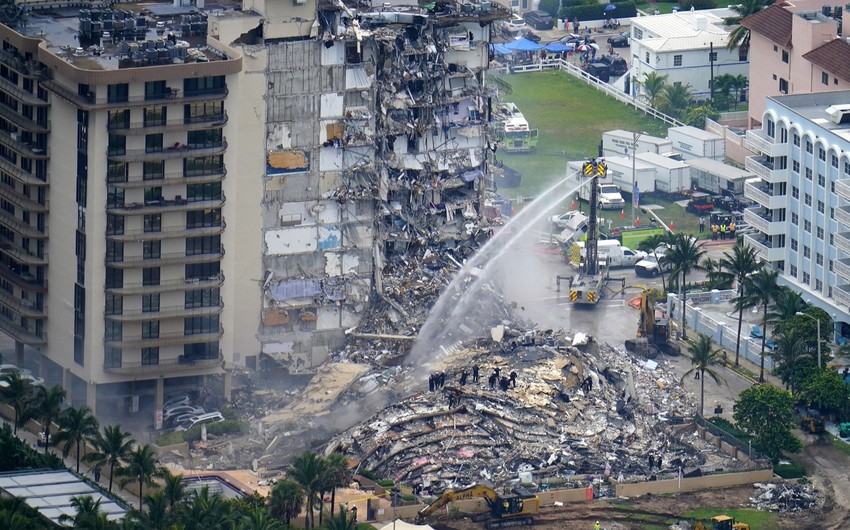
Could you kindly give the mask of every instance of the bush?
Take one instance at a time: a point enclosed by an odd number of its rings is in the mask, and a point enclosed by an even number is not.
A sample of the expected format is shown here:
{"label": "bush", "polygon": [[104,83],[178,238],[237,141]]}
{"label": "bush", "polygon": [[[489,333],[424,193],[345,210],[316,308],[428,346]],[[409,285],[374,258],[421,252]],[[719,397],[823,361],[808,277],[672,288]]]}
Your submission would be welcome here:
{"label": "bush", "polygon": [[173,431],[159,436],[155,442],[157,446],[162,447],[178,444],[184,442],[183,436],[183,432]]}
{"label": "bush", "polygon": [[363,468],[359,470],[359,475],[360,475],[370,480],[376,481],[377,479],[376,475],[371,470]]}
{"label": "bush", "polygon": [[554,18],[560,6],[559,4],[559,0],[540,0],[538,7],[538,9],[547,12]]}
{"label": "bush", "polygon": [[0,429],[0,471],[4,472],[28,469],[63,469],[64,465],[61,459],[51,453],[45,454],[36,450],[15,436],[11,427],[4,423]]}
{"label": "bush", "polygon": [[[176,444],[183,442],[188,442],[200,440],[202,427],[201,425],[197,425],[185,431],[174,431],[163,435],[158,438],[156,443],[160,446],[164,446]],[[247,432],[248,422],[234,420],[226,420],[222,422],[207,424],[207,433],[213,435],[219,436],[232,433],[242,433]]]}
{"label": "bush", "polygon": [[795,462],[791,462],[789,463],[780,463],[774,466],[774,473],[785,479],[792,479],[801,478],[806,475],[806,469],[802,464]]}
{"label": "bush", "polygon": [[561,7],[571,7],[583,5],[592,5],[597,4],[596,0],[562,0]]}
{"label": "bush", "polygon": [[395,484],[393,480],[387,479],[381,479],[383,480],[379,480],[376,482],[378,486],[385,487],[393,487]]}
{"label": "bush", "polygon": [[681,4],[684,10],[690,10],[690,7],[693,6],[695,10],[712,9],[717,7],[716,0],[687,0],[686,2]]}
{"label": "bush", "polygon": [[751,439],[751,436],[739,429],[733,424],[724,418],[718,416],[714,416],[708,419],[708,422],[718,427],[739,440],[745,442]]}
{"label": "bush", "polygon": [[637,16],[637,10],[634,0],[629,0],[624,2],[618,2],[615,10],[608,12],[604,11],[604,5],[596,3],[585,5],[570,6],[561,8],[558,12],[557,18],[571,21],[578,17],[578,21],[603,20],[612,17],[621,20]]}

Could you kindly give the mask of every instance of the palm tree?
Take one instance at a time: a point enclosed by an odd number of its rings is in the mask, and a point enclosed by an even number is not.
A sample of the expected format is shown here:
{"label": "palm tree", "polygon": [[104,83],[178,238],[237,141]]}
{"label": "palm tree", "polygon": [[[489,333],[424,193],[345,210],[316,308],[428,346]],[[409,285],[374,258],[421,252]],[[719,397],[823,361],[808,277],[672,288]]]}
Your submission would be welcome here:
{"label": "palm tree", "polygon": [[645,74],[642,84],[643,92],[646,93],[650,106],[655,107],[658,99],[666,85],[668,75],[660,75],[656,72],[651,72]]}
{"label": "palm tree", "polygon": [[330,488],[331,494],[331,513],[334,510],[336,489],[350,484],[353,477],[353,472],[346,458],[341,453],[332,453],[324,459],[325,467],[325,472],[324,477],[326,481],[322,488],[323,492]]}
{"label": "palm tree", "polygon": [[169,472],[165,472],[163,476],[164,482],[163,487],[161,491],[168,505],[169,509],[173,511],[176,504],[182,501],[186,494],[186,489],[183,481],[183,477],[179,475],[175,475]]}
{"label": "palm tree", "polygon": [[68,455],[72,446],[76,448],[76,472],[79,473],[80,459],[80,448],[87,442],[96,440],[99,433],[99,424],[88,405],[79,408],[71,407],[62,412],[59,417],[59,429],[54,438],[54,444],[58,445],[64,443],[62,450],[63,458]]}
{"label": "palm tree", "polygon": [[740,74],[735,77],[735,84],[736,100],[736,104],[741,101],[741,92],[747,89],[749,84],[748,76]]}
{"label": "palm tree", "polygon": [[764,359],[766,343],[767,331],[766,327],[768,322],[770,306],[773,302],[780,291],[780,287],[777,284],[778,271],[763,268],[754,274],[745,279],[744,295],[740,301],[747,307],[761,306],[763,315],[762,322],[762,343],[760,365],[759,383],[764,383]]}
{"label": "palm tree", "polygon": [[688,107],[693,99],[691,92],[692,88],[690,84],[684,84],[679,83],[672,85],[668,85],[664,87],[658,101],[659,110],[675,118],[679,118]]}
{"label": "palm tree", "polygon": [[209,488],[205,486],[199,491],[193,492],[186,505],[183,519],[185,523],[186,530],[210,530],[223,527],[228,515],[226,506],[222,497],[219,493],[210,494]]}
{"label": "palm tree", "polygon": [[284,521],[289,526],[291,519],[297,516],[300,512],[303,505],[304,491],[300,484],[293,480],[283,480],[276,483],[272,489],[269,504],[270,511],[273,516]]}
{"label": "palm tree", "polygon": [[165,530],[172,527],[169,524],[171,520],[166,499],[161,490],[153,494],[146,495],[144,499],[145,511],[133,511],[130,516],[139,530]]}
{"label": "palm tree", "polygon": [[0,387],[0,396],[2,400],[11,405],[14,410],[14,415],[13,432],[16,436],[18,426],[24,422],[25,410],[32,397],[33,387],[30,380],[23,377],[20,373],[12,372],[4,376],[2,380],[6,382],[6,387]]}
{"label": "palm tree", "polygon": [[137,482],[139,486],[139,504],[141,509],[144,496],[143,486],[151,486],[153,483],[153,478],[162,476],[164,472],[160,465],[156,454],[153,450],[150,445],[146,444],[130,452],[126,457],[126,467],[118,470],[118,474],[123,477],[120,482],[122,487],[133,482]]}
{"label": "palm tree", "polygon": [[793,395],[796,389],[796,381],[797,363],[801,360],[812,356],[805,351],[805,341],[803,337],[792,329],[787,332],[782,332],[774,336],[777,348],[773,355],[777,361],[778,367],[778,371],[783,382]]}
{"label": "palm tree", "polygon": [[55,385],[49,389],[43,386],[37,387],[34,399],[34,404],[25,415],[29,419],[36,419],[42,424],[45,443],[45,453],[46,455],[51,441],[50,434],[50,428],[52,423],[57,420],[61,413],[61,408],[67,396],[67,392],[59,385]]}
{"label": "palm tree", "polygon": [[324,472],[324,463],[323,459],[308,451],[299,454],[293,461],[287,474],[290,478],[300,484],[304,491],[306,499],[306,508],[305,529],[308,530],[313,527],[314,517],[313,513],[316,499],[321,487],[322,476]]}
{"label": "palm tree", "polygon": [[743,310],[752,306],[740,305],[736,302],[743,299],[745,281],[748,276],[758,270],[762,266],[754,249],[739,242],[732,249],[731,254],[727,251],[720,260],[720,267],[725,270],[724,274],[737,283],[738,289],[735,307],[738,311],[738,324],[735,359],[735,366],[739,365],[740,342],[743,317]]}
{"label": "palm tree", "polygon": [[766,2],[766,0],[743,0],[739,5],[730,5],[729,9],[736,13],[736,16],[729,17],[724,20],[725,24],[730,26],[737,25],[737,27],[731,31],[727,39],[727,49],[732,50],[740,48],[747,54],[750,44],[750,30],[740,24],[743,19],[759,11],[771,2]]}
{"label": "palm tree", "polygon": [[710,337],[702,333],[698,332],[696,338],[688,341],[692,367],[684,373],[681,380],[684,381],[685,378],[694,373],[699,373],[700,377],[700,405],[699,414],[702,415],[704,411],[704,385],[706,372],[719,386],[720,382],[719,374],[712,367],[716,365],[722,365],[724,361],[721,349],[712,349],[713,344]]}
{"label": "palm tree", "polygon": [[664,259],[673,266],[674,271],[681,276],[681,282],[680,287],[682,306],[682,338],[687,340],[686,327],[686,278],[688,273],[692,270],[698,270],[702,268],[699,264],[701,258],[705,252],[698,245],[696,239],[684,234],[679,233],[673,236],[673,244],[667,252]]}
{"label": "palm tree", "polygon": [[266,509],[261,507],[255,507],[246,514],[242,516],[238,528],[241,530],[283,530],[285,527],[282,522],[271,517]]}
{"label": "palm tree", "polygon": [[90,495],[73,497],[69,504],[75,509],[76,513],[73,517],[66,514],[60,515],[59,522],[63,524],[72,526],[76,529],[82,529],[91,530],[98,527],[97,519],[99,515],[103,515],[100,509],[100,500],[95,501]]}
{"label": "palm tree", "polygon": [[720,95],[719,99],[723,102],[726,109],[729,110],[729,99],[731,99],[730,92],[733,90],[736,83],[736,76],[729,74],[722,74],[715,77],[712,87],[712,97],[716,98]]}
{"label": "palm tree", "polygon": [[714,260],[709,256],[704,259],[701,264],[702,270],[707,273],[707,281],[710,288],[715,289],[728,289],[731,282],[723,270],[722,265],[719,260]]}
{"label": "palm tree", "polygon": [[807,305],[802,298],[799,293],[783,286],[780,287],[768,316],[768,322],[772,324],[775,332],[781,332],[783,328],[783,323],[788,322],[794,319],[798,313],[806,309]]}
{"label": "palm tree", "polygon": [[356,530],[357,524],[354,519],[355,515],[351,513],[342,506],[340,506],[338,512],[327,518],[322,527],[325,530]]}
{"label": "palm tree", "polygon": [[121,462],[126,458],[135,442],[129,432],[122,431],[120,425],[110,425],[104,427],[102,435],[98,437],[95,443],[95,451],[84,456],[82,460],[99,465],[108,465],[110,473],[108,492],[112,492],[113,481],[116,471],[121,469]]}

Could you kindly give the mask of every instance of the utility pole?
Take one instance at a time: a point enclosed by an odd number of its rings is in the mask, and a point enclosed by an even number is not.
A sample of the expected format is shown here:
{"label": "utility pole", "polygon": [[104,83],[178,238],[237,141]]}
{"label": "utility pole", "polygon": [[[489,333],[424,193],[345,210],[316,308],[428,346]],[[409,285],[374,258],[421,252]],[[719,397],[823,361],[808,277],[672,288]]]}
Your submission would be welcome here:
{"label": "utility pole", "polygon": [[713,46],[713,41],[710,44],[709,60],[710,64],[710,100],[713,107],[714,101],[714,70],[715,54]]}
{"label": "utility pole", "polygon": [[632,157],[632,191],[631,189],[632,197],[632,226],[636,226],[636,213],[639,207],[639,197],[635,190],[637,189],[636,172],[636,148],[638,140],[642,137],[642,133],[637,132],[633,132],[633,140],[631,153]]}

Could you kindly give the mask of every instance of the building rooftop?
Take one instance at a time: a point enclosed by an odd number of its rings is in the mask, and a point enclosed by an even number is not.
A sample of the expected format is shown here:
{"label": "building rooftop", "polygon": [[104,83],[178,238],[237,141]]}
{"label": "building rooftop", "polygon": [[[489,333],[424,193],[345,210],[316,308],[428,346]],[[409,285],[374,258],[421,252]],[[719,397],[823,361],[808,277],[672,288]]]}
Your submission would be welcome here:
{"label": "building rooftop", "polygon": [[687,160],[687,164],[693,168],[709,172],[714,174],[721,175],[728,179],[746,179],[755,177],[755,174],[749,171],[738,168],[710,158],[696,158]]}
{"label": "building rooftop", "polygon": [[42,39],[47,50],[78,68],[86,70],[103,70],[160,65],[220,61],[228,58],[224,52],[207,44],[207,15],[195,8],[170,5],[122,4],[117,8],[98,8],[88,9],[62,8],[28,13],[26,23],[13,28],[25,36]]}
{"label": "building rooftop", "polygon": [[724,18],[711,11],[682,11],[668,14],[639,17],[631,19],[633,24],[654,35],[668,38],[697,36],[704,32],[726,35],[728,31],[724,26]]}
{"label": "building rooftop", "polygon": [[825,71],[830,73],[842,80],[850,82],[850,44],[845,39],[837,38],[803,55],[804,58]]}
{"label": "building rooftop", "polygon": [[650,50],[657,52],[668,52],[694,50],[709,49],[712,44],[716,50],[720,51],[726,48],[728,37],[728,32],[719,33],[706,31],[701,31],[697,35],[682,37],[644,39],[640,41],[643,46]]}
{"label": "building rooftop", "polygon": [[780,5],[773,4],[758,12],[745,18],[741,21],[741,25],[777,44],[784,47],[788,47],[791,42],[793,13]]}
{"label": "building rooftop", "polygon": [[100,510],[106,513],[108,520],[118,520],[125,516],[129,510],[123,503],[112,497],[108,496],[80,477],[66,470],[57,470],[53,471],[37,471],[0,473],[0,494],[21,499],[29,506],[38,510],[40,514],[58,526],[61,515],[75,516],[77,511],[71,505],[71,500],[75,497],[90,496],[96,501],[100,501]]}
{"label": "building rooftop", "polygon": [[[774,101],[800,116],[825,130],[834,134],[845,141],[850,142],[850,90],[829,92],[799,94],[768,97],[768,101]],[[833,120],[842,117],[838,122]]]}

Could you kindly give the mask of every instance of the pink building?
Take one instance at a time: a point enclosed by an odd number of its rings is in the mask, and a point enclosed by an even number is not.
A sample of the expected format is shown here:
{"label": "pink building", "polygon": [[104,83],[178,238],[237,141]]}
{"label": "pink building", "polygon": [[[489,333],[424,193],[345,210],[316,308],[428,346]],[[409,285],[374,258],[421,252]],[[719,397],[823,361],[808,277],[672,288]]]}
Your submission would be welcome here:
{"label": "pink building", "polygon": [[751,128],[759,128],[764,111],[766,97],[783,94],[796,94],[850,89],[850,44],[839,36],[837,17],[846,16],[845,24],[850,23],[846,13],[834,13],[831,8],[822,8],[822,2],[801,0],[791,4],[784,2],[772,5],[743,20],[741,24],[751,30],[749,77],[749,119]]}

